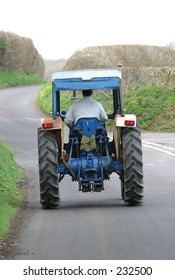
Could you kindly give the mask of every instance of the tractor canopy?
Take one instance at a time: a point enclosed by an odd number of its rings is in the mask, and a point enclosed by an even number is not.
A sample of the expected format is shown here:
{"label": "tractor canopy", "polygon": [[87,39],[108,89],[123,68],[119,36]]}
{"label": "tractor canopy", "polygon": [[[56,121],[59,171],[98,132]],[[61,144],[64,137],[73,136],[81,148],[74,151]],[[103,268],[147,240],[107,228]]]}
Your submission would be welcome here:
{"label": "tractor canopy", "polygon": [[52,80],[54,91],[77,90],[86,90],[90,89],[95,90],[99,90],[116,89],[120,87],[121,81],[121,71],[118,67],[117,69],[103,69],[81,70],[76,70],[60,71],[53,73],[52,78]]}

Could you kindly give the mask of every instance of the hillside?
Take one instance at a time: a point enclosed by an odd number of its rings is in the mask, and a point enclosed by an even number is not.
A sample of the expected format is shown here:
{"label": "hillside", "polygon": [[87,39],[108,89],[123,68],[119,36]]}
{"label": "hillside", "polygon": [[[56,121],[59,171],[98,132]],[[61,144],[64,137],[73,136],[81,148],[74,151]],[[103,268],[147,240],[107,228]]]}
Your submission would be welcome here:
{"label": "hillside", "polygon": [[175,81],[175,50],[171,48],[167,47],[146,46],[138,45],[117,45],[115,46],[108,46],[90,47],[80,50],[76,52],[69,58],[65,64],[64,69],[68,70],[75,69],[100,68],[105,68],[116,67],[120,62],[122,65],[123,73],[123,77],[122,86],[124,91],[129,90],[133,90],[137,89],[142,86],[166,86],[169,88],[175,88],[174,79]]}
{"label": "hillside", "polygon": [[72,55],[65,65],[64,69],[80,69],[84,68],[111,67],[115,67],[119,62],[125,67],[175,67],[175,52],[173,49],[166,47],[147,46],[141,45],[117,45],[115,46],[108,46],[90,47],[80,50],[79,50]]}
{"label": "hillside", "polygon": [[32,40],[31,39],[19,36],[13,33],[0,31],[0,71],[13,71],[19,73],[28,73],[40,76],[40,77],[44,77],[44,68],[45,68],[43,59],[35,47]]}

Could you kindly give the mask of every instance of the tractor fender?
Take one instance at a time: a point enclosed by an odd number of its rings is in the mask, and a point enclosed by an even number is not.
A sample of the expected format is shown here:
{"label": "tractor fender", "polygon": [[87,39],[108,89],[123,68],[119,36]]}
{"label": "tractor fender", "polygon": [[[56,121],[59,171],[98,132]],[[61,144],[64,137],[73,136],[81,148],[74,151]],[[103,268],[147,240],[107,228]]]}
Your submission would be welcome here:
{"label": "tractor fender", "polygon": [[122,115],[120,114],[116,114],[114,121],[116,127],[136,127],[136,115],[132,114],[126,114]]}
{"label": "tractor fender", "polygon": [[116,154],[117,159],[121,158],[121,128],[124,127],[136,127],[136,115],[132,114],[126,114],[122,115],[120,114],[116,114],[114,120],[114,128],[113,126],[114,134],[114,139]]}
{"label": "tractor fender", "polygon": [[41,118],[41,130],[43,130],[54,131],[56,134],[56,138],[58,149],[58,162],[62,161],[63,156],[64,142],[64,123],[61,118],[62,117],[53,118],[51,117]]}
{"label": "tractor fender", "polygon": [[63,127],[63,122],[61,118],[61,117],[54,118],[50,117],[45,117],[47,118],[42,118],[41,121],[41,129],[46,130],[51,130],[62,129]]}

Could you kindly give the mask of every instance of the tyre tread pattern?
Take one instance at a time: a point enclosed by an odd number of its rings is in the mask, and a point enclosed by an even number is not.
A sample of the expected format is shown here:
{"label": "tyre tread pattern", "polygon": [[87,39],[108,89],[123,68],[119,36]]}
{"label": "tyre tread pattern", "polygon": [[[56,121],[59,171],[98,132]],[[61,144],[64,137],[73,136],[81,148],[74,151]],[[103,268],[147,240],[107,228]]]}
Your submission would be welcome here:
{"label": "tyre tread pattern", "polygon": [[38,148],[39,168],[40,190],[40,201],[42,208],[55,208],[59,207],[60,201],[59,191],[58,172],[58,151],[56,143],[56,134],[52,131],[46,131],[39,129],[38,132]]}
{"label": "tyre tread pattern", "polygon": [[123,183],[124,187],[123,194],[123,198],[126,205],[139,205],[143,203],[143,189],[144,191],[143,182],[143,170],[142,151],[142,147],[140,131],[139,127],[131,128],[126,127],[122,129],[122,136],[123,158],[123,163],[124,167],[123,178]]}

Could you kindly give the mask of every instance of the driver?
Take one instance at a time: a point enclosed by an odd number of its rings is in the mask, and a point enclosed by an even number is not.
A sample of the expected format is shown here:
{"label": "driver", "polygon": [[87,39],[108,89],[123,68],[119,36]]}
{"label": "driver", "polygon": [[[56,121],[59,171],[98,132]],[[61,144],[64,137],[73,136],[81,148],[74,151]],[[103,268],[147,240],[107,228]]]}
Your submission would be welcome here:
{"label": "driver", "polygon": [[100,122],[104,123],[108,118],[107,114],[106,114],[102,104],[95,100],[91,97],[92,93],[93,93],[92,90],[83,90],[82,92],[83,98],[78,101],[73,103],[70,108],[65,118],[65,122],[69,128],[71,128],[77,123],[80,118],[97,118]]}

